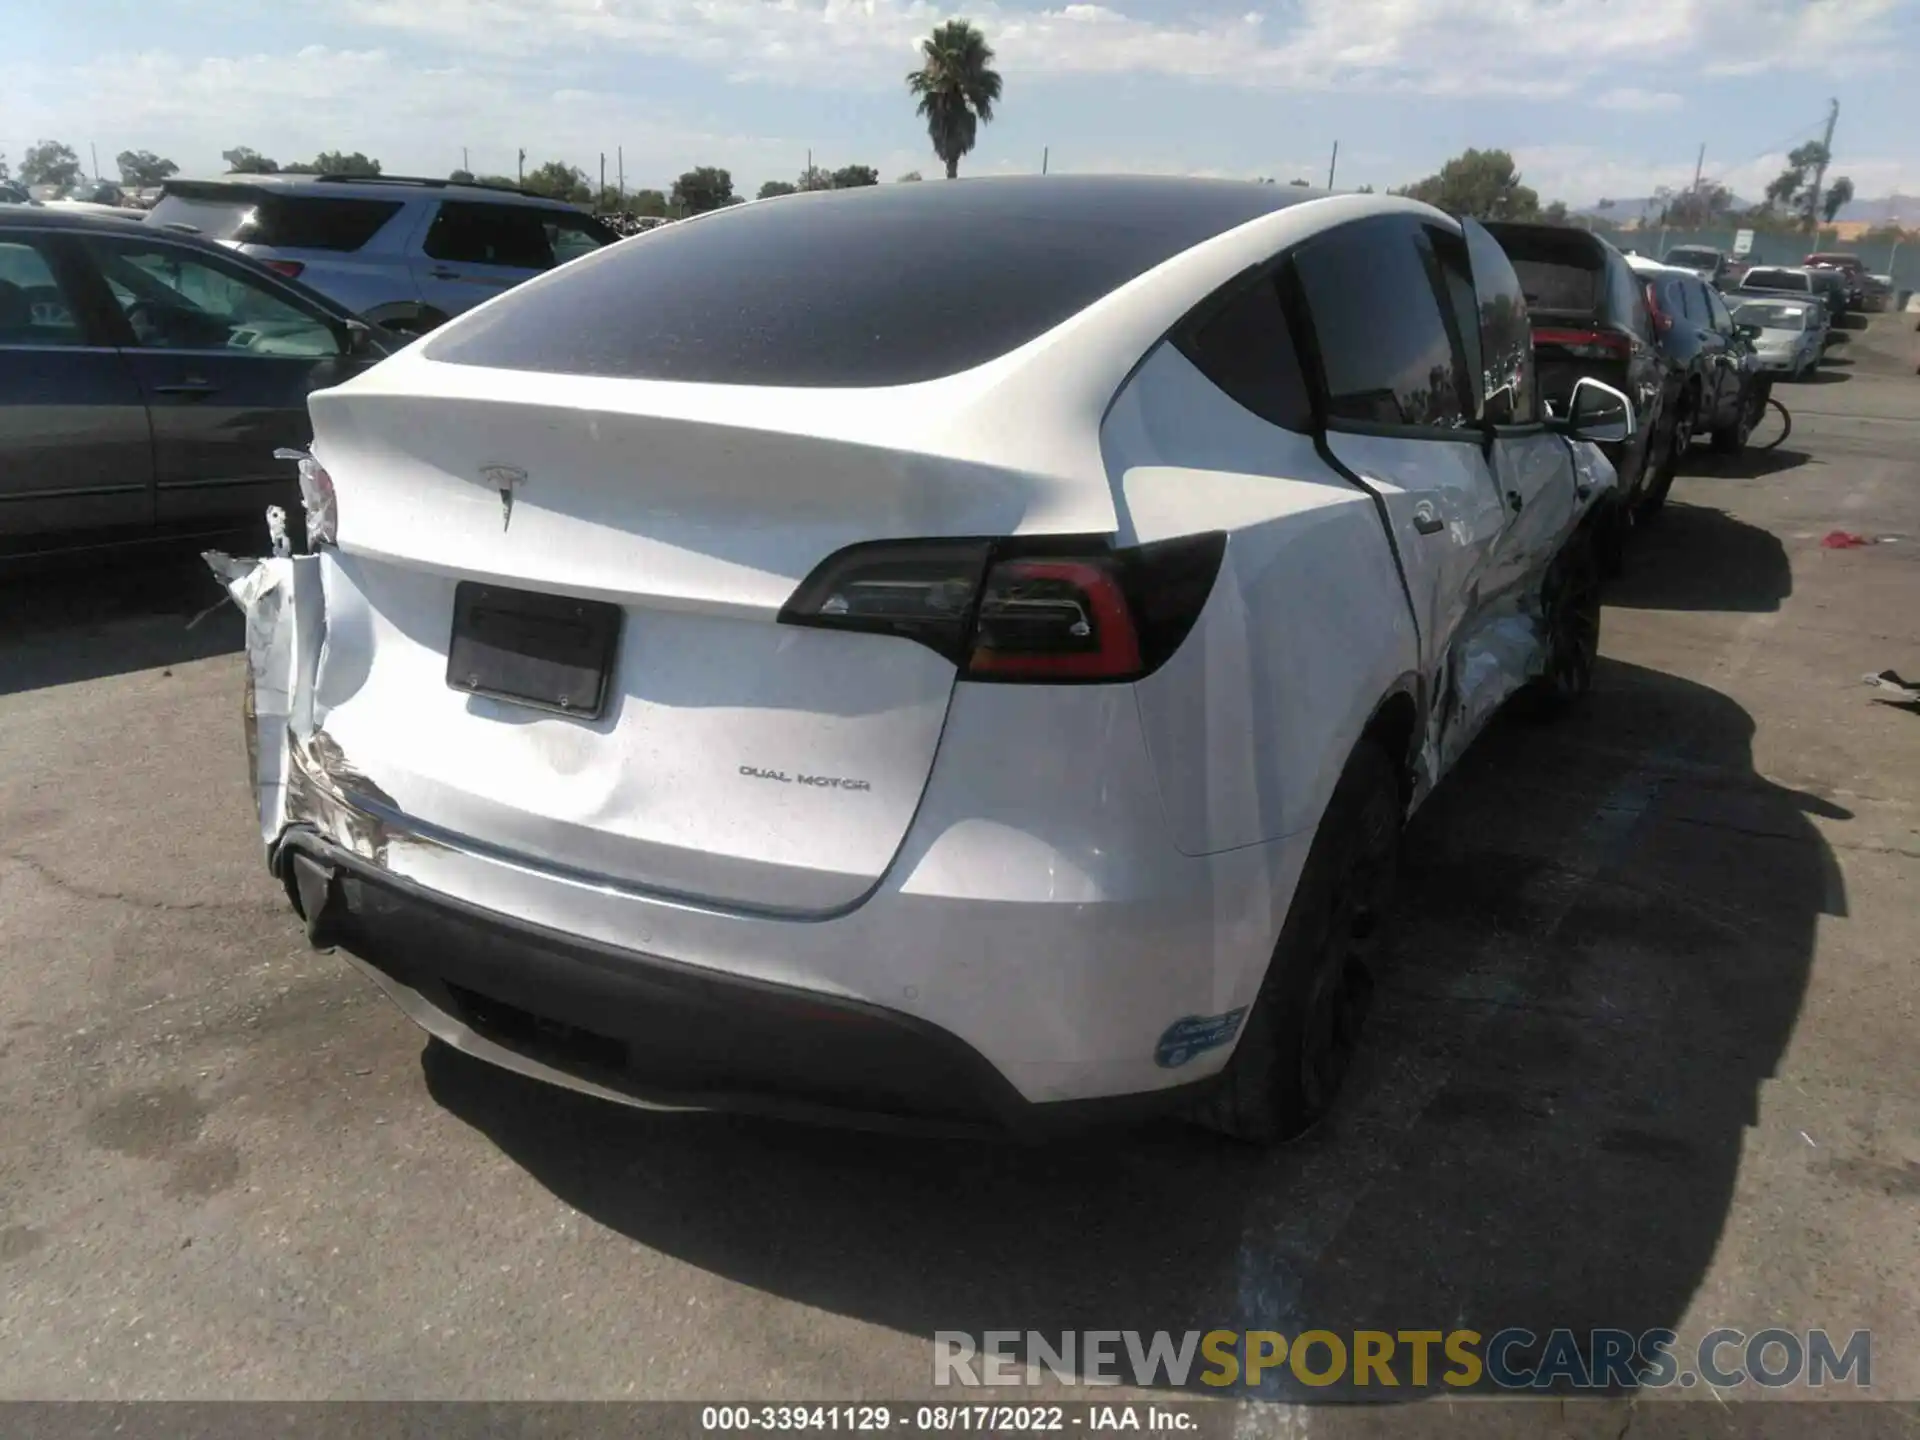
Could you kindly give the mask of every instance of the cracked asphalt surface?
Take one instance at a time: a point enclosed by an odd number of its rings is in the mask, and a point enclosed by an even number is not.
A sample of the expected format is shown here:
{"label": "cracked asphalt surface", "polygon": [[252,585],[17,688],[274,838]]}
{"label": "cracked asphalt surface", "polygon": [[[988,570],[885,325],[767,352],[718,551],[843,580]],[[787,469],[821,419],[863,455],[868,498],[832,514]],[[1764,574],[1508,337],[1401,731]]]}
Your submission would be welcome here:
{"label": "cracked asphalt surface", "polygon": [[[1564,724],[1497,723],[1409,831],[1401,913],[1360,1067],[1334,1120],[1304,1144],[1257,1155],[1172,1126],[1034,1150],[875,1138],[718,1117],[643,1115],[537,1087],[433,1046],[337,957],[312,952],[260,857],[245,786],[238,617],[219,597],[197,560],[117,562],[0,585],[0,1398],[846,1398],[926,1395],[934,1330],[1672,1327],[1686,1342],[1717,1326],[1872,1329],[1876,1395],[1920,1400],[1920,1074],[1915,981],[1920,935],[1920,713],[1877,700],[1863,673],[1920,668],[1920,386],[1902,319],[1850,335],[1819,383],[1781,388],[1796,425],[1782,450],[1729,463],[1700,452],[1609,593],[1597,694]],[[1383,1416],[1351,1407],[1312,1413],[1314,1432],[1373,1433]],[[1615,1434],[1637,1421],[1615,1404],[1563,1421],[1563,1434]],[[1426,1407],[1433,1428],[1492,1434],[1491,1412]],[[1877,543],[1823,549],[1836,529]]]}

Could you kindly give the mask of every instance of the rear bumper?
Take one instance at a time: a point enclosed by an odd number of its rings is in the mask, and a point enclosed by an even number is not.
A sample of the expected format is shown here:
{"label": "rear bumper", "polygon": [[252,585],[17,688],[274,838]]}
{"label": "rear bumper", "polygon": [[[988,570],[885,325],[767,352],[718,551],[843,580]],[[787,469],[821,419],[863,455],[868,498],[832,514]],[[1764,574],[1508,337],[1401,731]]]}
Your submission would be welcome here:
{"label": "rear bumper", "polygon": [[344,948],[421,1028],[458,1050],[536,1079],[628,1105],[665,1110],[725,1110],[913,1133],[1005,1134],[1028,1139],[1106,1124],[1132,1123],[1185,1109],[1206,1092],[1218,1075],[1145,1093],[1046,1103],[1029,1101],[981,1054],[955,1035],[918,1018],[872,1004],[689,965],[612,946],[482,909],[385,872],[304,828],[289,829],[271,858],[316,946]]}

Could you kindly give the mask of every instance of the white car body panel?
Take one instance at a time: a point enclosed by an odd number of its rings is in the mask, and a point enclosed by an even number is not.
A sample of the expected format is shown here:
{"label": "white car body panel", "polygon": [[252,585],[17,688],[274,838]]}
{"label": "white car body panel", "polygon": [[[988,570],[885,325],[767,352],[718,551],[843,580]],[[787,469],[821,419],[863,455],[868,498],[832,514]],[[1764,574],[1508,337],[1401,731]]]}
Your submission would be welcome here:
{"label": "white car body panel", "polygon": [[[754,388],[517,372],[433,361],[420,343],[312,402],[316,455],[338,490],[338,535],[317,553],[227,573],[248,614],[260,729],[262,838],[304,825],[367,864],[493,914],[686,965],[882,1006],[958,1035],[1030,1102],[1144,1093],[1200,1079],[1228,1062],[1229,1044],[1169,1067],[1155,1050],[1182,1017],[1220,1017],[1252,1004],[1325,805],[1356,739],[1399,696],[1426,724],[1409,738],[1417,803],[1503,699],[1541,667],[1538,578],[1611,471],[1595,450],[1539,432],[1495,444],[1337,434],[1327,440],[1356,487],[1306,437],[1269,425],[1224,396],[1163,338],[1197,300],[1293,242],[1348,218],[1434,211],[1395,197],[1348,196],[1285,208],[1191,248],[1004,357],[941,381],[868,390]],[[776,624],[780,608],[822,560],[854,542],[968,536],[1109,535],[1129,546],[1218,531],[1229,536],[1217,580],[1193,630],[1167,663],[1137,684],[957,684],[955,664],[912,640]],[[464,579],[613,603],[624,612],[611,704],[597,721],[538,712],[449,688],[445,661],[455,587]],[[502,1056],[418,995],[396,997],[448,1042]],[[799,786],[747,771],[857,778],[865,788]],[[519,289],[521,300],[615,254],[615,246]],[[1413,526],[1422,504],[1442,521],[1434,535]],[[525,472],[503,497],[493,466]]]}

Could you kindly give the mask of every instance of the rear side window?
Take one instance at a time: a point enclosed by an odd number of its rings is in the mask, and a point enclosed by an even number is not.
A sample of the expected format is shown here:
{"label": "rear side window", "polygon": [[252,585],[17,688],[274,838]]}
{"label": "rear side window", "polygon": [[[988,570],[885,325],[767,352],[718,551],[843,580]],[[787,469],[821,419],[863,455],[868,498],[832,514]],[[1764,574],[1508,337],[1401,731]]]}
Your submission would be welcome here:
{"label": "rear side window", "polygon": [[1795,272],[1779,269],[1767,269],[1755,268],[1744,277],[1743,284],[1754,287],[1799,291],[1805,293],[1811,290],[1811,282],[1807,276]]}
{"label": "rear side window", "polygon": [[1394,215],[1342,225],[1302,247],[1294,263],[1305,295],[1322,369],[1328,420],[1454,429],[1468,423],[1463,371],[1464,361],[1451,343],[1432,279],[1433,264],[1418,223]]}
{"label": "rear side window", "polygon": [[398,201],[351,198],[270,197],[260,201],[232,238],[244,242],[279,248],[350,252],[361,248],[402,208]]}
{"label": "rear side window", "polygon": [[1220,389],[1250,411],[1279,426],[1304,432],[1311,426],[1311,406],[1306,384],[1281,304],[1275,278],[1271,274],[1231,296],[1176,337],[1175,346]]}
{"label": "rear side window", "polygon": [[1621,257],[1609,253],[1607,258],[1608,318],[1611,323],[1622,326],[1643,337],[1650,336],[1652,331],[1651,316],[1647,306],[1643,284]]}
{"label": "rear side window", "polygon": [[1601,293],[1601,274],[1588,267],[1574,262],[1526,258],[1515,258],[1512,263],[1522,285],[1525,298],[1532,309],[1591,314],[1598,308]]}
{"label": "rear side window", "polygon": [[507,206],[450,201],[442,203],[422,246],[430,258],[454,263],[481,264],[536,270],[551,268],[555,255],[545,227],[546,212],[532,206]]}
{"label": "rear side window", "polygon": [[0,236],[0,346],[78,346],[87,343],[77,304],[59,282],[45,254],[25,236]]}
{"label": "rear side window", "polygon": [[256,197],[234,187],[210,187],[208,194],[188,194],[171,191],[165,192],[149,213],[146,223],[163,226],[176,226],[199,233],[216,240],[230,240],[248,219],[256,203]]}

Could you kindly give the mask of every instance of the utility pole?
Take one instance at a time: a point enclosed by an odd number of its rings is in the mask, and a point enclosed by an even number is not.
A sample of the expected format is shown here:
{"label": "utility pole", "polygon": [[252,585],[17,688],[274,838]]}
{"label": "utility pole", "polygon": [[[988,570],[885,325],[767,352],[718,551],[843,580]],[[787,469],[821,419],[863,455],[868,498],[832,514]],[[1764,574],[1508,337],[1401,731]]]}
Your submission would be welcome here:
{"label": "utility pole", "polygon": [[623,145],[617,148],[617,168],[619,193],[622,204],[622,209],[624,209],[625,192],[624,187],[624,164]]}
{"label": "utility pole", "polygon": [[523,147],[518,150],[517,161],[518,173],[518,183],[524,183],[524,163],[526,156],[526,151]]}
{"label": "utility pole", "polygon": [[604,152],[599,152],[599,183],[595,198],[596,209],[604,193],[605,187],[605,159]]}
{"label": "utility pole", "polygon": [[1337,162],[1339,143],[1337,138],[1333,143],[1328,175],[1327,188],[1331,191],[1334,187],[1334,180],[1337,167]]}
{"label": "utility pole", "polygon": [[1050,147],[1043,147],[1043,158],[1041,174],[1044,176],[1048,174],[1050,154]]}
{"label": "utility pole", "polygon": [[94,180],[97,181],[101,178],[99,171],[97,151],[97,145],[90,141],[90,151],[92,159],[93,175]]}
{"label": "utility pole", "polygon": [[471,169],[468,151],[468,147],[463,145],[462,150],[462,169],[471,175]]}
{"label": "utility pole", "polygon": [[1808,234],[1817,234],[1819,211],[1825,174],[1830,161],[1832,141],[1840,106],[1836,98],[1830,101],[1830,108],[1823,137],[1821,158],[1816,168],[1814,179],[1809,194],[1807,217]]}
{"label": "utility pole", "polygon": [[1702,142],[1698,153],[1692,185],[1690,193],[1697,195],[1700,189],[1702,172],[1704,163],[1705,143]]}

